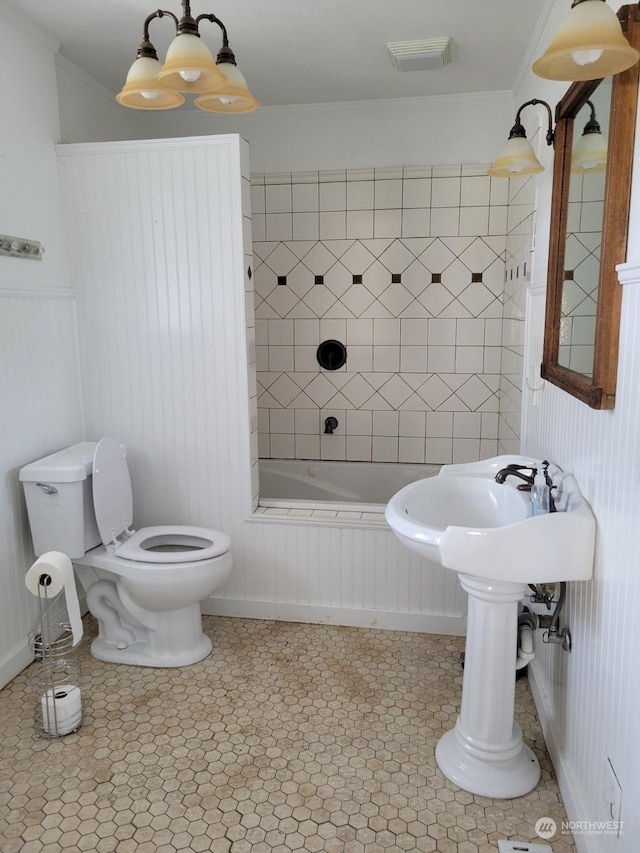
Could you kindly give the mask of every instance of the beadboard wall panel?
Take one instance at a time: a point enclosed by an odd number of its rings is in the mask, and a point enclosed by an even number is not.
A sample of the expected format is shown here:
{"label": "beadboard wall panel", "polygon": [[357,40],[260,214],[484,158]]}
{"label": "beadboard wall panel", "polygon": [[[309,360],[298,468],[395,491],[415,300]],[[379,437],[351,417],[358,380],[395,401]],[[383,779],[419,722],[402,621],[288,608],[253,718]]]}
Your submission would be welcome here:
{"label": "beadboard wall panel", "polygon": [[77,344],[75,310],[72,292],[45,288],[0,288],[0,396],[3,413],[0,423],[0,465],[3,472],[3,496],[0,502],[0,577],[3,583],[0,604],[0,688],[33,659],[28,650],[28,632],[37,625],[37,602],[26,590],[24,577],[34,559],[22,487],[18,479],[21,466],[82,438],[83,427],[77,359]]}
{"label": "beadboard wall panel", "polygon": [[81,360],[88,440],[114,434],[128,446],[134,492],[135,524],[187,523],[216,527],[231,535],[235,570],[216,598],[203,603],[206,612],[357,624],[463,633],[465,600],[454,574],[428,564],[402,547],[389,530],[259,521],[250,517],[257,494],[255,358],[252,354],[252,281],[245,267],[248,256],[248,159],[238,136],[58,147],[79,314]]}
{"label": "beadboard wall panel", "polygon": [[[571,629],[573,644],[571,655],[537,640],[536,658],[531,667],[535,695],[546,730],[545,735],[561,780],[571,820],[609,820],[604,799],[606,761],[609,757],[622,786],[624,831],[621,837],[581,834],[576,839],[580,852],[595,853],[612,850],[635,853],[640,822],[632,806],[639,788],[634,728],[640,708],[640,690],[635,673],[636,620],[640,598],[640,574],[638,570],[638,507],[640,503],[640,397],[637,390],[640,367],[640,341],[637,334],[640,322],[640,287],[637,281],[624,287],[616,408],[612,411],[595,411],[546,382],[542,390],[526,394],[522,452],[535,456],[545,455],[565,469],[574,473],[597,518],[598,532],[593,581],[568,585],[568,598],[561,621]],[[538,289],[528,299],[529,353],[538,352],[544,321],[544,292]]]}

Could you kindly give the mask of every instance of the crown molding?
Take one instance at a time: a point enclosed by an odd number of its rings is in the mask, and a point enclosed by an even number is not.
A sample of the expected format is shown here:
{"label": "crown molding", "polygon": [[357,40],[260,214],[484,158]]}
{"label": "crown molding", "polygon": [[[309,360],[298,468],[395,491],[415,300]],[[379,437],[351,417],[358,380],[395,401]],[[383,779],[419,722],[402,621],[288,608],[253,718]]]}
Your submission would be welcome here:
{"label": "crown molding", "polygon": [[57,54],[60,48],[60,44],[56,39],[41,28],[22,13],[19,8],[10,0],[6,0],[0,7],[0,19],[3,18],[52,51]]}
{"label": "crown molding", "polygon": [[65,56],[58,52],[55,58],[55,63],[57,69],[65,72],[74,77],[98,94],[111,101],[115,101],[115,96],[113,92],[90,75],[65,57]]}

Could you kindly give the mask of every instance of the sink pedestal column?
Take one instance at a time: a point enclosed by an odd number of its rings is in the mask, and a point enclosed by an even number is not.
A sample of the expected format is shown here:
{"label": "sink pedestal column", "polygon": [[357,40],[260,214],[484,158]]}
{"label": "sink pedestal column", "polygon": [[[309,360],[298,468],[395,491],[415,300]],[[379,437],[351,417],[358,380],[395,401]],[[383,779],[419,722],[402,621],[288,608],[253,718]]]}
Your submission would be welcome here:
{"label": "sink pedestal column", "polygon": [[521,729],[514,720],[515,666],[517,651],[518,603],[526,594],[526,585],[481,579],[460,574],[461,586],[469,594],[466,646],[461,708],[455,728],[441,738],[436,747],[436,760],[444,775],[461,788],[471,793],[492,798],[510,798],[524,795],[535,787],[540,777],[539,764],[533,752],[523,743]]}

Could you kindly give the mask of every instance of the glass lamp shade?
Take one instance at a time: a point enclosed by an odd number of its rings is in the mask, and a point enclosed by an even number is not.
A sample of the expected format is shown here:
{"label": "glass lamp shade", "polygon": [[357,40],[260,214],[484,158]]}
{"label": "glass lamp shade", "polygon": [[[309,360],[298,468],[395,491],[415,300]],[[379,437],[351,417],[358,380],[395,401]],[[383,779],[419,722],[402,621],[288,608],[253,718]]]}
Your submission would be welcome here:
{"label": "glass lamp shade", "polygon": [[633,66],[640,56],[637,50],[630,45],[623,34],[620,23],[614,11],[602,0],[583,0],[571,10],[558,29],[554,39],[545,52],[532,66],[534,73],[543,78],[562,81],[577,81],[598,79],[621,72]]}
{"label": "glass lamp shade", "polygon": [[608,150],[606,137],[600,132],[584,133],[576,144],[573,150],[571,160],[571,172],[577,174],[587,174],[605,171],[607,163],[607,156]]}
{"label": "glass lamp shade", "polygon": [[532,147],[527,139],[520,136],[510,138],[503,148],[487,173],[492,177],[507,178],[515,178],[542,172],[544,168],[538,160]]}
{"label": "glass lamp shade", "polygon": [[249,90],[244,76],[237,66],[230,63],[219,63],[218,67],[224,74],[228,82],[219,90],[213,93],[207,93],[200,96],[195,100],[195,106],[206,111],[222,113],[247,113],[258,109],[260,105]]}
{"label": "glass lamp shade", "polygon": [[176,91],[167,90],[157,82],[157,76],[161,68],[159,61],[150,57],[138,57],[132,65],[127,75],[126,81],[120,93],[116,97],[117,102],[126,107],[144,110],[159,110],[170,109],[181,106],[184,102],[184,97]]}
{"label": "glass lamp shade", "polygon": [[164,65],[158,74],[158,81],[162,86],[175,91],[186,93],[209,93],[221,89],[226,82],[226,78],[216,65],[209,50],[197,35],[182,33],[175,37],[168,49]]}

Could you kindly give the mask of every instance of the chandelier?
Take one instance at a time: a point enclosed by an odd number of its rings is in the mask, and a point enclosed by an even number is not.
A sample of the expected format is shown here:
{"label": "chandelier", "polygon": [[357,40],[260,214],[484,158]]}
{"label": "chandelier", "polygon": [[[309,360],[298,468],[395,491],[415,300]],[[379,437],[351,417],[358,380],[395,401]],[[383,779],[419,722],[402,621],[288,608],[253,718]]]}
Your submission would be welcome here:
{"label": "chandelier", "polygon": [[[244,76],[237,66],[235,56],[229,45],[226,27],[214,14],[201,14],[196,19],[192,18],[189,0],[182,0],[183,15],[179,20],[172,12],[160,9],[149,15],[144,23],[143,38],[137,50],[137,58],[128,72],[125,84],[115,99],[122,105],[129,108],[145,110],[160,110],[176,108],[185,102],[184,94],[196,94],[195,106],[205,111],[221,113],[246,113],[258,109],[259,103],[249,90]],[[167,16],[175,21],[176,35],[168,48],[164,64],[160,63],[156,50],[149,38],[150,21]],[[215,61],[211,53],[200,37],[199,24],[204,20],[217,24],[222,32],[222,44]]]}

